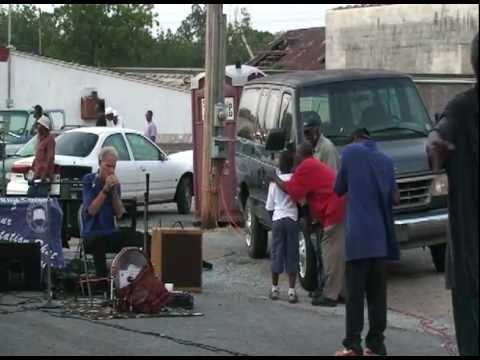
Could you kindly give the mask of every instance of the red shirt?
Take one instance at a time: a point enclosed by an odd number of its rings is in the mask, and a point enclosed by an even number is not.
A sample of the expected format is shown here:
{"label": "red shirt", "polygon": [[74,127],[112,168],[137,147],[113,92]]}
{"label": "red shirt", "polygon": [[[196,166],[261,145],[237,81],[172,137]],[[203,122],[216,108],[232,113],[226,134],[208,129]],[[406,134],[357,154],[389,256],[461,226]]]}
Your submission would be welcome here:
{"label": "red shirt", "polygon": [[34,173],[34,178],[50,178],[51,182],[53,179],[54,171],[55,149],[55,138],[50,134],[47,136],[42,138],[38,138],[37,146],[34,160],[32,164],[32,169]]}
{"label": "red shirt", "polygon": [[309,207],[311,216],[316,219],[320,220],[324,227],[343,222],[345,210],[345,196],[339,197],[334,193],[333,188],[335,183],[336,173],[329,167],[320,161],[313,158],[307,158],[300,163],[289,181],[284,182],[285,189],[293,201],[299,202],[305,197]]}

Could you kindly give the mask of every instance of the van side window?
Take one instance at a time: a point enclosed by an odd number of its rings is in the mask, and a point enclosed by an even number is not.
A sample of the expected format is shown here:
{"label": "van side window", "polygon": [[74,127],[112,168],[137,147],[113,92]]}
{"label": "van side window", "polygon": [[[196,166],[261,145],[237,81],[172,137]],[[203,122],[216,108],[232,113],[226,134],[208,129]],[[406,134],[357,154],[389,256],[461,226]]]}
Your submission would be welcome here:
{"label": "van side window", "polygon": [[267,103],[268,101],[269,89],[262,89],[260,96],[258,108],[258,121],[256,125],[255,132],[255,141],[261,144],[264,144],[267,134],[267,130],[265,118],[266,118]]}
{"label": "van side window", "polygon": [[280,112],[280,127],[286,130],[286,140],[287,142],[291,141],[292,137],[292,126],[293,118],[291,100],[291,95],[285,92],[282,97]]}
{"label": "van side window", "polygon": [[265,127],[268,131],[272,129],[277,128],[278,124],[278,113],[277,113],[280,101],[281,92],[278,90],[273,89],[270,94],[270,96],[266,110],[265,117]]}
{"label": "van side window", "polygon": [[248,88],[243,90],[239,107],[238,116],[237,136],[248,139],[253,140],[257,122],[256,114],[259,95],[261,89],[255,88]]}

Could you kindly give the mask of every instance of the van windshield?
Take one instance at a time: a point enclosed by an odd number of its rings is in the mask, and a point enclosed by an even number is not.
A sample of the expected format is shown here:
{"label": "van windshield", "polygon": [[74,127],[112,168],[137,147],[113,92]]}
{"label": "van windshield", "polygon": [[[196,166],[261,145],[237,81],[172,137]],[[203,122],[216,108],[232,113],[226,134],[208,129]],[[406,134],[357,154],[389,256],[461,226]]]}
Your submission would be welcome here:
{"label": "van windshield", "polygon": [[355,129],[362,128],[367,128],[373,137],[379,140],[396,139],[426,136],[431,125],[427,112],[413,82],[408,79],[391,79],[360,80],[307,87],[300,90],[299,115],[300,120],[308,113],[315,112],[321,117],[323,133],[335,143],[339,144],[344,143]]}

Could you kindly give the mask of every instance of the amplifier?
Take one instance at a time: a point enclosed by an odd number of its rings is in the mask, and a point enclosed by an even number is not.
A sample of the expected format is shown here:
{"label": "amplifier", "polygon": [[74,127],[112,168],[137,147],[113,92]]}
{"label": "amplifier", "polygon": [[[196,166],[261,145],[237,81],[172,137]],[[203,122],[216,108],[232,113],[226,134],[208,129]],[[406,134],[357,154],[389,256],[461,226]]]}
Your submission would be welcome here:
{"label": "amplifier", "polygon": [[0,242],[0,291],[17,290],[23,290],[36,291],[41,289],[41,264],[40,245],[37,243],[28,243],[24,244],[5,242]]}
{"label": "amplifier", "polygon": [[152,230],[151,249],[151,261],[156,275],[161,279],[163,283],[173,283],[176,290],[181,290],[195,292],[201,292],[202,280],[202,232],[200,229],[190,228],[181,229],[177,228],[156,228]]}

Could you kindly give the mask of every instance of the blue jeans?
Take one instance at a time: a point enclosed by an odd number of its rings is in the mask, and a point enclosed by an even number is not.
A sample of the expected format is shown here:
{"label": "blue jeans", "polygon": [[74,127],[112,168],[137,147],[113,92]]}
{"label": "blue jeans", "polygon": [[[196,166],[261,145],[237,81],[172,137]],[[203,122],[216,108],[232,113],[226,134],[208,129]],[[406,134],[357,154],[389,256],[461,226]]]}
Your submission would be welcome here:
{"label": "blue jeans", "polygon": [[272,247],[271,251],[272,267],[272,272],[278,274],[285,272],[289,274],[296,274],[298,270],[298,258],[299,248],[298,239],[299,231],[297,222],[290,218],[283,218],[279,220],[273,221],[272,228]]}

